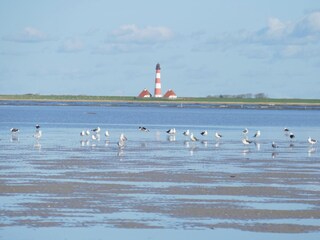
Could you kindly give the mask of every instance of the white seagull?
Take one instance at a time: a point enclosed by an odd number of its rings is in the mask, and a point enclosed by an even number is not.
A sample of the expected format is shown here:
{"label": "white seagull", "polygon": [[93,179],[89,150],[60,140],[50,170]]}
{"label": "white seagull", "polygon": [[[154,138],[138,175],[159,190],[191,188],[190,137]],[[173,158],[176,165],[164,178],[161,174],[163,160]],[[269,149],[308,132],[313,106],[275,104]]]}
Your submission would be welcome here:
{"label": "white seagull", "polygon": [[101,131],[100,127],[97,127],[97,128],[90,130],[95,133],[99,133]]}
{"label": "white seagull", "polygon": [[256,131],[256,133],[254,135],[255,138],[259,137],[261,134],[260,130]]}
{"label": "white seagull", "polygon": [[122,142],[127,141],[127,137],[122,133],[121,132],[119,139],[119,141],[124,141]]}
{"label": "white seagull", "polygon": [[220,133],[216,132],[215,135],[216,138],[218,139],[222,138],[222,135]]}
{"label": "white seagull", "polygon": [[109,137],[110,135],[108,130],[106,130],[104,135],[106,136],[104,137]]}
{"label": "white seagull", "polygon": [[125,146],[125,141],[127,141],[127,140],[126,136],[122,133],[121,132],[118,143],[116,144],[121,148]]}
{"label": "white seagull", "polygon": [[242,142],[244,145],[248,145],[252,143],[253,142],[245,138],[241,140],[243,141]]}
{"label": "white seagull", "polygon": [[172,128],[168,130],[167,129],[166,133],[171,134],[176,134],[176,129],[174,128]]}
{"label": "white seagull", "polygon": [[249,132],[250,131],[246,128],[241,132],[244,134],[248,134]]}
{"label": "white seagull", "polygon": [[286,126],[283,130],[286,132],[289,132],[289,130]]}
{"label": "white seagull", "polygon": [[192,132],[190,135],[190,139],[193,141],[198,141],[198,140],[193,134]]}
{"label": "white seagull", "polygon": [[200,134],[203,136],[207,136],[208,135],[208,131],[206,130],[202,131]]}
{"label": "white seagull", "polygon": [[83,129],[80,133],[81,138],[82,137],[86,135],[85,131]]}
{"label": "white seagull", "polygon": [[308,141],[309,143],[313,145],[317,143],[317,140],[313,139],[310,137],[309,136]]}
{"label": "white seagull", "polygon": [[186,136],[190,136],[190,132],[188,128],[187,130],[183,132],[183,135]]}

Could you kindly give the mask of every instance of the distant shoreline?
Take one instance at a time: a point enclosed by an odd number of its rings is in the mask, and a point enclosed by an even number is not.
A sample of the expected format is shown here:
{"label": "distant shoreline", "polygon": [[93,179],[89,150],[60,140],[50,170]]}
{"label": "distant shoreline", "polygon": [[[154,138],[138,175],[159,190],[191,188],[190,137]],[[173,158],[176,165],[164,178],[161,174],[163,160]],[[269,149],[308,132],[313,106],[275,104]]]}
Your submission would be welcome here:
{"label": "distant shoreline", "polygon": [[320,99],[281,99],[267,98],[263,99],[249,98],[224,98],[204,97],[200,98],[192,97],[183,97],[175,99],[153,98],[141,98],[126,96],[125,97],[119,96],[98,96],[76,95],[47,95],[27,94],[22,95],[0,95],[0,101],[20,101],[43,102],[85,102],[92,103],[96,102],[113,103],[117,102],[122,103],[137,103],[174,104],[190,104],[219,105],[257,105],[280,106],[320,106]]}

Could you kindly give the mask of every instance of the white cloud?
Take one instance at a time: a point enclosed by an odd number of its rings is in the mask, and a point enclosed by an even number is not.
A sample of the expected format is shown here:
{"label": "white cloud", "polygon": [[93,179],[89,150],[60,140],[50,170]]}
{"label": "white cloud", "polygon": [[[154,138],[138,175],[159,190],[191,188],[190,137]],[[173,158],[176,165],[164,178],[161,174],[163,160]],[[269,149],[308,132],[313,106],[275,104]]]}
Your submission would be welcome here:
{"label": "white cloud", "polygon": [[84,50],[84,45],[82,41],[76,38],[72,38],[74,39],[70,39],[66,40],[58,50],[59,52],[70,53],[79,52],[83,50]]}
{"label": "white cloud", "polygon": [[16,42],[27,43],[31,43],[47,41],[54,40],[41,31],[33,27],[25,27],[21,33],[16,34],[4,36],[3,35],[2,40]]}
{"label": "white cloud", "polygon": [[173,33],[169,28],[161,26],[157,27],[148,26],[144,28],[140,28],[133,24],[129,24],[131,25],[124,25],[117,29],[110,35],[108,40],[111,41],[119,42],[123,42],[130,43],[128,42],[139,43],[154,43],[171,40],[173,37]]}
{"label": "white cloud", "polygon": [[274,17],[269,18],[265,27],[263,27],[256,31],[251,31],[243,30],[237,33],[225,33],[214,37],[206,42],[206,49],[209,49],[213,47],[224,51],[230,49],[239,48],[240,54],[249,58],[270,59],[275,57],[278,58],[304,58],[317,57],[320,55],[314,54],[319,52],[320,46],[320,11],[316,11],[305,15],[304,17],[296,21],[284,21],[278,18]]}

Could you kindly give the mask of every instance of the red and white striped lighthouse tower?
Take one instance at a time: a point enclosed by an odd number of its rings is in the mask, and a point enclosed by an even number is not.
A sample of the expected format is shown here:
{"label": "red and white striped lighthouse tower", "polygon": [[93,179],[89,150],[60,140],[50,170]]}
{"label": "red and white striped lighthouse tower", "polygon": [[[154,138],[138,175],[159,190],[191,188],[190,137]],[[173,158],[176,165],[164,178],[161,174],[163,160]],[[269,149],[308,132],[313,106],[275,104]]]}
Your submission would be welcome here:
{"label": "red and white striped lighthouse tower", "polygon": [[162,97],[161,90],[161,83],[160,72],[161,69],[160,66],[159,62],[156,66],[156,70],[155,85],[154,97],[158,98],[161,97]]}

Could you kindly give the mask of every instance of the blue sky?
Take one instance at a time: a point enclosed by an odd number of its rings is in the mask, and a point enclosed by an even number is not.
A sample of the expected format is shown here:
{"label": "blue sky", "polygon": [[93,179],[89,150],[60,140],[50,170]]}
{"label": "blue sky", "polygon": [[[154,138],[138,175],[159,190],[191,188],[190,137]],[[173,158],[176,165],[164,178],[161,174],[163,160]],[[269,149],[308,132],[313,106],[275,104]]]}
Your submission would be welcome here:
{"label": "blue sky", "polygon": [[205,97],[209,95],[255,93],[266,93],[269,97],[290,98],[320,98],[320,1],[310,0],[260,0],[222,0],[174,1],[170,0],[150,1],[63,0],[48,1],[44,0],[2,0],[0,11],[0,94],[23,94],[27,93],[48,94],[70,94],[136,96],[144,87],[153,92],[155,77],[155,67],[158,61],[161,65],[162,92],[172,88],[179,96]]}

